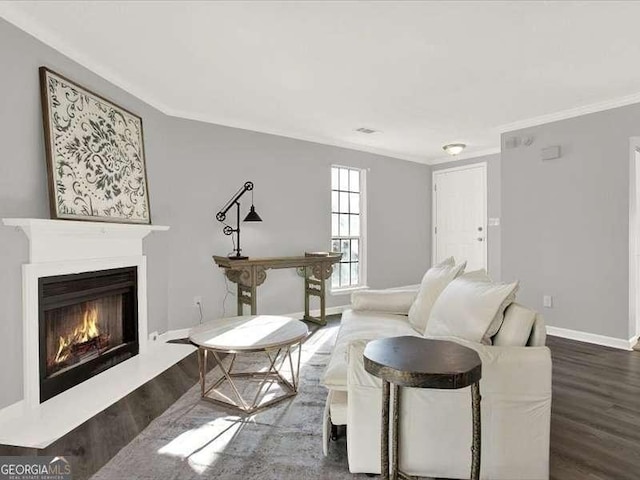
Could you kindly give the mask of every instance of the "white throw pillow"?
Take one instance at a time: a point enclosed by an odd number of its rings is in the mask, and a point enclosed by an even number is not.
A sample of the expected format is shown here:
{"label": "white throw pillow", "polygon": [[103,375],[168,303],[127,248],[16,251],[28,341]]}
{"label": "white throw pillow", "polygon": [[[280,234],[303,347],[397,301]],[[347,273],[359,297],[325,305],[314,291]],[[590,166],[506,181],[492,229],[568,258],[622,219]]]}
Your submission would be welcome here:
{"label": "white throw pillow", "polygon": [[455,266],[454,258],[450,257],[429,269],[425,274],[422,280],[418,293],[414,302],[409,311],[408,318],[413,328],[420,334],[424,334],[431,312],[433,306],[441,293],[449,283],[463,272],[467,262]]}
{"label": "white throw pillow", "polygon": [[514,301],[519,282],[508,284],[492,282],[485,272],[482,270],[465,274],[454,280],[444,289],[433,306],[426,330],[425,335],[431,337],[453,336],[475,342],[487,344],[491,344],[491,338],[499,330],[504,317],[504,311],[507,306]]}
{"label": "white throw pillow", "polygon": [[364,290],[353,292],[351,296],[351,306],[353,310],[366,310],[403,315],[407,315],[417,295],[417,291],[413,290]]}
{"label": "white throw pillow", "polygon": [[536,315],[536,312],[516,303],[511,303],[504,312],[504,320],[499,330],[493,339],[493,344],[497,346],[526,346],[532,330]]}
{"label": "white throw pillow", "polygon": [[[501,305],[493,319],[483,343],[488,344],[492,344],[492,338],[500,329],[504,319],[504,313],[509,306],[515,301],[518,288],[517,286],[506,298]],[[473,280],[492,283],[492,280],[484,269],[468,272],[468,278]]]}

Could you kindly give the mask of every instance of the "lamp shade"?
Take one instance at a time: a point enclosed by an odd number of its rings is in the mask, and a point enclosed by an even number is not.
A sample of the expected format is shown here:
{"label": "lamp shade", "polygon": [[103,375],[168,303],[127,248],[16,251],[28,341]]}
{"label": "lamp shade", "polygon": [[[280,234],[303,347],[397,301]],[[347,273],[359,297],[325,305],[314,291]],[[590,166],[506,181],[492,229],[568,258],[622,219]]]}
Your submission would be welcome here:
{"label": "lamp shade", "polygon": [[244,220],[244,222],[261,222],[262,220],[261,218],[255,210],[255,208],[253,204],[250,209],[250,211],[247,215]]}

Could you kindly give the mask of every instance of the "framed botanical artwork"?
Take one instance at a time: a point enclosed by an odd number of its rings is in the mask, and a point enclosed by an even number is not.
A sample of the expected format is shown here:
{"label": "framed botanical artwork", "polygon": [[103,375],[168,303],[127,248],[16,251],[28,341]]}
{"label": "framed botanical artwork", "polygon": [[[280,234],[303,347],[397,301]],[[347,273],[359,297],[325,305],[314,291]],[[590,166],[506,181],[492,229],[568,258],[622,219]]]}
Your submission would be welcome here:
{"label": "framed botanical artwork", "polygon": [[111,222],[151,224],[150,210],[144,150],[142,118],[45,67],[40,67],[40,79],[46,154],[48,173],[51,218]]}

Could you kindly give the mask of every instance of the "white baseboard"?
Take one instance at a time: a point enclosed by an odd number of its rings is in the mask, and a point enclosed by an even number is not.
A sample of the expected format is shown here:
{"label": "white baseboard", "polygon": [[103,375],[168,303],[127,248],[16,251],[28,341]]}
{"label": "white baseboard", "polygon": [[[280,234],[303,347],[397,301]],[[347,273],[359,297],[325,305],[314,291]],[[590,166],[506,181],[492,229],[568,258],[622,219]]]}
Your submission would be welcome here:
{"label": "white baseboard", "polygon": [[[630,351],[635,346],[639,339],[638,335],[627,340],[563,328],[551,326],[546,326],[547,334],[553,336],[589,343]],[[158,336],[157,343],[163,343],[171,340],[178,339],[187,338],[189,334],[190,328],[182,328],[184,329],[170,330]],[[340,314],[345,310],[351,307],[350,305],[344,305],[326,308],[326,315]],[[283,316],[299,319],[303,318],[305,312],[284,313]],[[321,312],[317,309],[310,312],[311,316],[319,316]],[[151,346],[156,342],[150,342]]]}
{"label": "white baseboard", "polygon": [[[340,314],[346,309],[350,308],[350,305],[343,305],[341,306],[327,307],[325,310],[325,314],[328,315]],[[281,314],[284,316],[293,318],[298,319],[302,319],[304,316],[304,312],[297,312],[295,313],[291,313]],[[320,316],[320,310],[318,309],[316,310],[311,310],[310,313],[311,316],[318,317]]]}
{"label": "white baseboard", "polygon": [[[149,345],[153,345],[155,343],[165,343],[171,340],[187,338],[189,335],[190,328],[184,328],[182,329],[170,330],[159,335],[155,342],[151,341],[150,340]],[[344,305],[340,306],[328,307],[325,310],[326,315],[340,314],[351,306],[349,305]],[[304,312],[297,312],[295,313],[289,313],[281,314],[282,316],[289,317],[296,319],[302,319],[304,316]],[[319,309],[310,311],[311,316],[319,317],[320,313]]]}
{"label": "white baseboard", "polygon": [[632,350],[637,340],[637,336],[628,340],[584,332],[552,326],[546,326],[547,334],[568,339],[610,347],[625,350]]}

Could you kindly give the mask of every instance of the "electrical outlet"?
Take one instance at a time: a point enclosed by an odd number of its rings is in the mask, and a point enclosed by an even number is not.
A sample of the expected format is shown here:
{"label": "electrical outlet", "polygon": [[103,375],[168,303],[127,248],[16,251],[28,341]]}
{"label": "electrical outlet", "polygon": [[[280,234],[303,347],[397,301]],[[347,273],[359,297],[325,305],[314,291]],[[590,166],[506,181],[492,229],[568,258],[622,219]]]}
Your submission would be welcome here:
{"label": "electrical outlet", "polygon": [[200,296],[195,296],[193,299],[193,305],[197,308],[203,307],[202,306],[202,297]]}
{"label": "electrical outlet", "polygon": [[550,295],[543,295],[543,307],[548,308],[552,308],[553,306],[553,297]]}
{"label": "electrical outlet", "polygon": [[157,333],[159,332],[155,331],[149,334],[149,341],[156,342],[158,339],[159,334]]}

